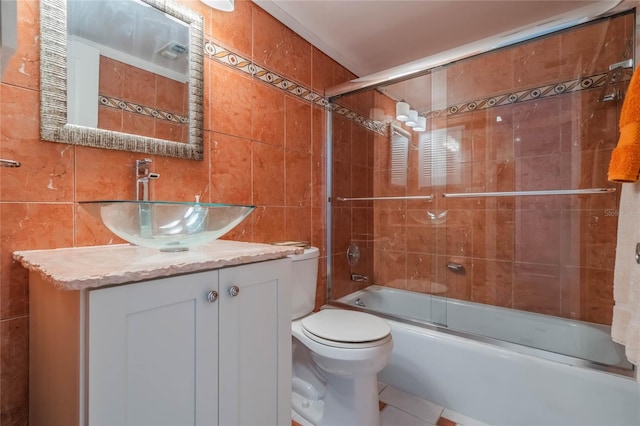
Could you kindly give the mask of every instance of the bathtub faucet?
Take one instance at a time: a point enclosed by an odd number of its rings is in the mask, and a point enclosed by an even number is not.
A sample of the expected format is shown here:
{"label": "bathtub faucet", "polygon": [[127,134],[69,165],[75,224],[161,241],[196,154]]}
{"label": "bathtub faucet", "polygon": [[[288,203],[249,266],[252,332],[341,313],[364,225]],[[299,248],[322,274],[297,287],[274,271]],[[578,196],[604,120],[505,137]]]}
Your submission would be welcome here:
{"label": "bathtub faucet", "polygon": [[368,281],[368,277],[364,275],[355,273],[352,273],[351,276],[351,280],[355,282],[366,282]]}

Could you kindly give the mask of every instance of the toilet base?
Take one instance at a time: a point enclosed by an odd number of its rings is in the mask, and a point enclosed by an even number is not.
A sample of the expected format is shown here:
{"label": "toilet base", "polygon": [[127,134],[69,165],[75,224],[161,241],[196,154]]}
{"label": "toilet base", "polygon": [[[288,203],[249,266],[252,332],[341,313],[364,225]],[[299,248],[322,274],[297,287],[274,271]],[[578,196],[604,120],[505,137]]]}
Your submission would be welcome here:
{"label": "toilet base", "polygon": [[377,388],[377,374],[354,378],[346,378],[328,374],[326,392],[324,400],[324,413],[318,426],[342,426],[347,425],[380,426],[380,418]]}
{"label": "toilet base", "polygon": [[292,392],[292,407],[293,411],[315,426],[380,426],[379,407],[377,389],[377,375],[355,379],[349,379],[332,375],[328,379],[324,399],[315,399]]}
{"label": "toilet base", "polygon": [[292,394],[292,410],[297,414],[313,425],[320,425],[320,424],[324,410],[324,401],[317,399],[309,399],[294,392]]}

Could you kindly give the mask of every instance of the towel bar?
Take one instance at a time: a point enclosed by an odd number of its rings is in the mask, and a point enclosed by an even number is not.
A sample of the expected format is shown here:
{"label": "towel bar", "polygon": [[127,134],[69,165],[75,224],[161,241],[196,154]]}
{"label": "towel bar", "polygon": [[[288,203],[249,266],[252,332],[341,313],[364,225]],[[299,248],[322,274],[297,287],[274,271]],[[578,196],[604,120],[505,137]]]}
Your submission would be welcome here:
{"label": "towel bar", "polygon": [[616,191],[616,188],[593,188],[589,189],[580,189],[558,190],[519,191],[507,192],[493,192],[471,193],[444,193],[441,195],[445,198],[467,198],[490,197],[526,196],[560,195],[570,195],[593,194],[601,194],[612,193]]}
{"label": "towel bar", "polygon": [[388,200],[432,200],[434,196],[430,195],[424,196],[397,196],[365,197],[359,197],[355,198],[347,197],[337,197],[336,200],[339,201],[365,201]]}
{"label": "towel bar", "polygon": [[[615,193],[617,188],[591,188],[589,189],[548,190],[521,191],[501,192],[454,193],[442,193],[443,198],[469,198],[492,197],[527,196],[562,195],[602,194]],[[391,196],[369,197],[336,197],[336,201],[365,201],[388,200],[433,200],[433,195],[417,196]]]}

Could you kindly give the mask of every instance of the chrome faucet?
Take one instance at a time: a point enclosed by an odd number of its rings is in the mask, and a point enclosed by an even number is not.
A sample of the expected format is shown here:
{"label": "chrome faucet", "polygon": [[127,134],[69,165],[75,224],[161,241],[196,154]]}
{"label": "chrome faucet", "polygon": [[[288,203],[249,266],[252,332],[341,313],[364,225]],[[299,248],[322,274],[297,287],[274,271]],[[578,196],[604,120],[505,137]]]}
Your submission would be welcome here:
{"label": "chrome faucet", "polygon": [[[153,179],[157,179],[161,176],[159,174],[150,172],[149,165],[152,161],[151,159],[145,159],[141,160],[136,160],[136,195],[137,201],[149,201],[149,180]],[[140,228],[140,234],[143,236],[151,236],[152,232],[152,223],[151,208],[148,203],[141,203],[139,206]]]}
{"label": "chrome faucet", "polygon": [[139,201],[149,201],[149,180],[153,179],[157,179],[161,176],[159,174],[150,172],[149,165],[152,161],[151,159],[144,159],[140,160],[136,160],[136,199]]}

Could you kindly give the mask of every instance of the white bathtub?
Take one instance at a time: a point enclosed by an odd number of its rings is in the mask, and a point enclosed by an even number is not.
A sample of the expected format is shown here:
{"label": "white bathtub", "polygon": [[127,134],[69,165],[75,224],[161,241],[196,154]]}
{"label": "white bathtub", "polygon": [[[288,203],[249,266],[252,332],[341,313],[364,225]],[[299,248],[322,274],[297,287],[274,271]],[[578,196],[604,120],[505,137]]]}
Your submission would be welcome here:
{"label": "white bathtub", "polygon": [[[585,367],[586,363],[578,359],[520,345],[476,340],[435,326],[418,326],[389,318],[390,314],[417,321],[436,318],[443,322],[443,309],[449,324],[455,323],[457,327],[471,324],[478,333],[478,326],[497,339],[505,336],[515,340],[525,335],[527,345],[532,342],[558,346],[571,351],[582,348],[601,361],[616,361],[617,346],[592,351],[590,346],[601,343],[603,327],[596,326],[594,331],[580,326],[588,323],[575,322],[559,330],[549,330],[555,324],[552,317],[496,308],[456,301],[381,287],[373,286],[342,298],[336,302],[353,306],[357,298],[366,305],[369,312],[381,312],[391,323],[394,346],[389,364],[379,375],[379,380],[402,390],[492,425],[574,425],[578,426],[601,425],[640,425],[640,386],[634,379]],[[586,335],[587,343],[576,343],[577,335]],[[497,316],[492,318],[494,308]]]}

